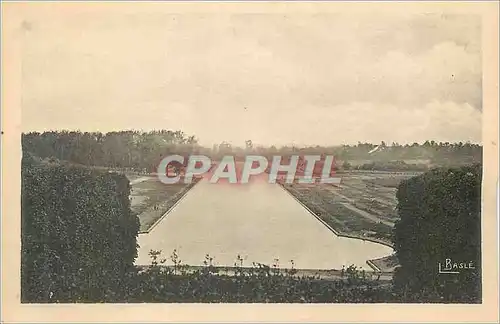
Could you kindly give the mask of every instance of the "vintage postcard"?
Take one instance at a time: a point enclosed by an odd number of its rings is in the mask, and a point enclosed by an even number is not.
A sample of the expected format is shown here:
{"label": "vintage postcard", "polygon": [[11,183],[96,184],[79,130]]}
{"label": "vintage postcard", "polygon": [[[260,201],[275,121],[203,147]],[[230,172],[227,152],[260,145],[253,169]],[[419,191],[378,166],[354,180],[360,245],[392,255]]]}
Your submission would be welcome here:
{"label": "vintage postcard", "polygon": [[360,322],[447,321],[498,322],[498,2],[386,2],[3,2],[2,13],[2,320],[6,322],[267,322]]}

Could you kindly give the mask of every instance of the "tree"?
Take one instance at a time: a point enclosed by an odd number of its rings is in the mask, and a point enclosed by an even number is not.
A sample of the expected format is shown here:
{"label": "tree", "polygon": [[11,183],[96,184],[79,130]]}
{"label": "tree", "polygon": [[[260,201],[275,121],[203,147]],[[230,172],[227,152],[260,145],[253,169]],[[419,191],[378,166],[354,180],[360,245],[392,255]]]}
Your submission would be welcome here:
{"label": "tree", "polygon": [[246,140],[245,142],[246,150],[250,151],[251,150],[253,149],[253,144],[251,140]]}
{"label": "tree", "polygon": [[193,136],[189,136],[186,141],[187,144],[191,144],[193,145],[198,144],[198,141],[194,135]]}
{"label": "tree", "polygon": [[[419,298],[435,295],[446,301],[477,302],[481,297],[481,223],[480,219],[481,201],[481,165],[445,169],[436,169],[402,182],[398,188],[397,195],[400,220],[395,226],[394,235],[395,250],[401,266],[395,273],[394,282],[396,288],[407,294],[418,294]],[[475,269],[460,269],[458,274],[440,274],[438,268],[440,262],[444,267],[447,258],[457,262],[473,263]]]}

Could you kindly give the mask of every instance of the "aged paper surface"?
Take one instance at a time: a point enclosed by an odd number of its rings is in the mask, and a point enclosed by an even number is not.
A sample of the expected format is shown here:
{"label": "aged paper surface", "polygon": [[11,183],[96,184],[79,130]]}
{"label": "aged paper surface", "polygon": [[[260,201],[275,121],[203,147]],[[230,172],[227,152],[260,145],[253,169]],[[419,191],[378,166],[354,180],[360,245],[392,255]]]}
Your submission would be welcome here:
{"label": "aged paper surface", "polygon": [[[345,3],[339,2],[39,3],[2,3],[2,318],[5,322],[138,321],[180,322],[239,321],[417,322],[498,321],[498,219],[496,210],[498,173],[498,3],[476,3]],[[440,186],[426,183],[422,193],[435,192],[421,201],[403,191],[420,182],[410,180],[435,166],[459,168],[479,161],[482,169],[480,228],[480,257],[476,263],[446,255],[447,248],[459,241],[464,252],[472,245],[460,221],[447,223],[436,239],[432,215],[467,214],[462,207],[439,198],[440,193],[475,196],[466,180]],[[429,276],[446,286],[456,276],[458,283],[480,267],[479,296],[463,299],[474,286],[464,282],[463,295],[456,289],[441,298],[392,293],[394,270],[389,261],[394,246],[410,244],[413,233],[404,230],[405,208],[396,213],[397,202],[414,200],[431,206],[412,227],[429,230],[428,240],[415,236],[417,247],[429,245],[428,261],[405,259],[405,249],[398,251],[407,275],[400,277],[410,286],[409,264],[440,272]],[[123,249],[115,227],[105,219],[95,228],[89,216],[108,214],[121,220],[123,205],[130,220],[138,219],[137,252],[133,267],[147,268],[156,249],[172,268],[161,265],[145,273],[159,283],[146,285],[144,277],[132,277],[144,284],[135,291],[118,264],[127,257],[105,256],[106,249]],[[334,173],[314,172],[315,184],[288,183],[274,172],[271,156],[301,161],[317,154],[323,164],[331,155],[339,164]],[[185,182],[196,163],[168,168],[183,181],[170,185],[155,166],[167,167],[165,151],[185,157],[202,156],[214,163],[211,169],[196,175],[192,183]],[[242,280],[236,273],[254,262],[268,264],[272,271],[293,270],[306,277],[317,274],[323,280],[258,276],[255,272]],[[109,191],[106,172],[125,174],[130,181],[130,209]],[[244,157],[259,156],[270,163],[257,182],[246,183]],[[236,159],[236,177],[223,180],[223,155]],[[25,280],[21,304],[21,250],[29,266],[39,272]],[[191,270],[219,268],[219,274],[178,274],[179,259]],[[89,279],[94,260],[103,260],[113,270]],[[252,290],[237,294],[228,286],[245,280]],[[95,255],[78,271],[58,269],[82,263],[86,253]],[[89,173],[70,168],[83,165],[101,175],[86,183]],[[35,167],[21,168],[21,157],[31,156]],[[56,188],[53,180],[67,167],[69,172]],[[46,178],[36,173],[47,166],[55,176]],[[21,224],[26,230],[24,251],[21,245]],[[178,279],[183,289],[166,287]],[[169,272],[159,280],[154,269]],[[38,187],[24,190],[21,204],[21,185]],[[40,218],[52,225],[36,227]],[[100,279],[97,292],[89,287]],[[371,296],[363,289],[374,284]],[[80,188],[74,194],[61,188]],[[77,213],[88,215],[81,224]],[[100,135],[133,130],[121,135]],[[465,170],[464,180],[475,172]]]}

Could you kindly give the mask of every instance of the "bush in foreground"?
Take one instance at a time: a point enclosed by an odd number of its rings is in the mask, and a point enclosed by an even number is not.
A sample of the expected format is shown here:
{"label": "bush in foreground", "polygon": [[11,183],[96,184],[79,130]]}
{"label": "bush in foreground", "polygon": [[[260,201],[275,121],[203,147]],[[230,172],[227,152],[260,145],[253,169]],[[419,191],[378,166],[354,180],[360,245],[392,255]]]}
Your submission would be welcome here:
{"label": "bush in foreground", "polygon": [[139,227],[138,218],[130,214],[129,183],[125,176],[54,163],[42,163],[28,156],[22,163],[22,215],[21,298],[23,302],[99,300],[105,298],[106,294],[113,293],[123,284],[123,280],[133,267],[133,263],[137,253],[136,238]]}
{"label": "bush in foreground", "polygon": [[[420,296],[425,295],[434,296],[442,301],[481,302],[481,189],[482,169],[480,165],[463,167],[436,169],[402,182],[399,186],[397,193],[400,221],[396,224],[394,236],[396,253],[401,265],[395,275],[395,286],[402,294]],[[439,263],[443,270],[446,266],[446,258],[457,263],[473,264],[474,269],[452,269],[460,273],[452,274],[439,274]]]}
{"label": "bush in foreground", "polygon": [[281,269],[276,264],[271,266],[254,263],[252,267],[244,268],[242,264],[242,260],[239,256],[232,270],[233,274],[222,273],[213,265],[211,257],[207,254],[204,267],[195,269],[182,265],[175,250],[170,258],[174,265],[167,267],[163,266],[164,260],[160,260],[160,251],[151,251],[152,265],[144,268],[139,271],[129,273],[126,283],[118,293],[105,302],[152,303],[242,303],[366,303],[385,302],[396,299],[387,284],[370,278],[353,266],[347,268],[343,279],[327,280],[311,276],[297,276],[294,269]]}

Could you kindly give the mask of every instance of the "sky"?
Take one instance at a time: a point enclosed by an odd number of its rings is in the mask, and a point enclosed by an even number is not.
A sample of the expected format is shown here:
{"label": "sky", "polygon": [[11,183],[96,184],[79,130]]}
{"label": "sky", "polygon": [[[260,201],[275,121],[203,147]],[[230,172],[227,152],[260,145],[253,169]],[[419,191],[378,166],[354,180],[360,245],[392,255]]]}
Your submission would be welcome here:
{"label": "sky", "polygon": [[144,130],[159,129],[181,130],[208,145],[225,141],[241,146],[249,139],[256,145],[333,145],[363,142],[412,143],[428,140],[481,142],[482,95],[481,32],[480,17],[469,15],[433,14],[391,15],[363,15],[336,13],[315,14],[294,12],[270,13],[215,12],[171,13],[165,10],[129,12],[74,12],[66,14],[44,10],[27,17],[21,26],[24,36],[22,56],[22,128],[24,132],[63,129],[103,132],[130,129]]}

